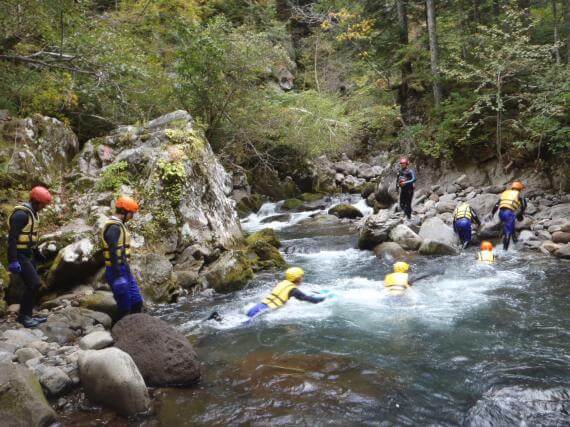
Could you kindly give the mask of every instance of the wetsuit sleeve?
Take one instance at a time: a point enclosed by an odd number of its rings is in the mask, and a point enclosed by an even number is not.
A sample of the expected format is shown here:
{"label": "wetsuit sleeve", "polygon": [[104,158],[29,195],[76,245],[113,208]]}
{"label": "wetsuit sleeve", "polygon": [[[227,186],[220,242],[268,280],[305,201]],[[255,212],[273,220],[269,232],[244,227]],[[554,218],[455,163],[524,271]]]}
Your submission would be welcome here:
{"label": "wetsuit sleeve", "polygon": [[526,198],[522,197],[520,199],[521,204],[520,213],[522,216],[525,212],[527,207],[527,202]]}
{"label": "wetsuit sleeve", "polygon": [[473,222],[477,224],[477,225],[481,225],[481,222],[478,216],[476,211],[472,208],[471,209],[470,207],[471,211]]}
{"label": "wetsuit sleeve", "polygon": [[17,244],[18,238],[24,227],[27,225],[29,218],[27,213],[21,210],[16,210],[10,219],[10,230],[8,236],[8,262],[11,263],[17,260]]}
{"label": "wetsuit sleeve", "polygon": [[324,297],[311,296],[306,294],[305,294],[301,291],[298,289],[293,289],[290,294],[290,297],[293,297],[300,300],[310,302],[315,304],[321,302],[326,298]]}
{"label": "wetsuit sleeve", "polygon": [[109,247],[111,264],[111,268],[113,269],[116,276],[121,276],[121,271],[119,261],[117,254],[118,241],[120,237],[120,226],[113,224],[108,227],[104,234],[104,238],[106,242]]}
{"label": "wetsuit sleeve", "polygon": [[416,176],[415,172],[413,169],[409,169],[410,179],[404,182],[406,183],[403,184],[411,184],[415,183],[417,179]]}
{"label": "wetsuit sleeve", "polygon": [[499,208],[500,204],[500,202],[496,202],[498,203],[493,207],[491,214],[494,215]]}

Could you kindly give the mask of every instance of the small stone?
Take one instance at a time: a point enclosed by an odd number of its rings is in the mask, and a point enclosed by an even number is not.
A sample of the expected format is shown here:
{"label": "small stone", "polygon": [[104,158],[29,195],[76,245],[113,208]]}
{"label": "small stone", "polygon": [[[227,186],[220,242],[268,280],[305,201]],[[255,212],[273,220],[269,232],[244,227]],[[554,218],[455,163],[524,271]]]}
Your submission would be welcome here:
{"label": "small stone", "polygon": [[35,357],[37,358],[30,359],[25,362],[26,367],[33,370],[37,365],[39,365],[42,359],[42,357]]}
{"label": "small stone", "polygon": [[80,340],[79,345],[82,350],[99,350],[107,347],[113,344],[114,341],[111,335],[108,331],[97,331],[89,334],[85,336]]}
{"label": "small stone", "polygon": [[28,344],[32,342],[37,341],[38,337],[30,331],[26,329],[15,329],[11,330],[8,330],[3,333],[3,338],[8,342],[14,345],[19,348],[23,347]]}
{"label": "small stone", "polygon": [[48,395],[55,397],[60,395],[66,392],[72,385],[72,381],[66,373],[58,367],[48,366],[40,370],[39,380],[41,384],[46,391]]}
{"label": "small stone", "polygon": [[15,352],[18,348],[17,346],[11,343],[5,342],[0,342],[0,351],[9,353],[14,354]]}
{"label": "small stone", "polygon": [[0,363],[9,363],[13,361],[15,356],[14,355],[13,353],[2,351],[0,351]]}
{"label": "small stone", "polygon": [[20,304],[12,304],[8,306],[7,311],[10,314],[14,314],[18,313],[20,308]]}
{"label": "small stone", "polygon": [[42,354],[36,349],[32,348],[22,348],[18,350],[17,350],[15,354],[17,359],[19,363],[25,363],[29,360],[36,358],[41,358]]}
{"label": "small stone", "polygon": [[44,341],[35,341],[25,346],[27,347],[25,348],[29,348],[38,350],[42,355],[46,355],[49,350],[49,343],[48,343]]}

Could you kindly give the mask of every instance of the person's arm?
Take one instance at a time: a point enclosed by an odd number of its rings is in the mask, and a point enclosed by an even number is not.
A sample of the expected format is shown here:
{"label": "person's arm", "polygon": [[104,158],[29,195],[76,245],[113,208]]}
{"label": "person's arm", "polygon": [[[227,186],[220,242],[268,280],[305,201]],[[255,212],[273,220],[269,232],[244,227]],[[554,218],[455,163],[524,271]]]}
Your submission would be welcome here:
{"label": "person's arm", "polygon": [[522,217],[524,214],[527,208],[527,202],[526,198],[522,197],[520,197],[521,206],[520,209],[520,216]]}
{"label": "person's arm", "polygon": [[400,190],[400,180],[401,178],[399,170],[396,176],[396,191],[399,192]]}
{"label": "person's arm", "polygon": [[404,182],[404,185],[412,184],[416,182],[417,178],[416,179],[416,175],[413,169],[409,169],[409,172],[411,176],[410,179]]}
{"label": "person's arm", "polygon": [[495,215],[496,211],[499,209],[500,203],[501,202],[497,202],[497,203],[493,208],[491,214],[492,216]]}
{"label": "person's arm", "polygon": [[113,224],[108,227],[104,234],[104,238],[108,246],[109,246],[111,265],[116,277],[121,276],[121,271],[119,261],[117,254],[118,241],[120,236],[120,226]]}
{"label": "person's arm", "polygon": [[8,236],[8,262],[12,263],[17,261],[17,246],[18,238],[22,231],[29,221],[29,217],[27,213],[21,210],[16,210],[10,219],[10,230]]}
{"label": "person's arm", "polygon": [[299,300],[310,302],[315,304],[323,301],[327,298],[323,297],[320,297],[308,295],[304,293],[298,289],[293,289],[290,294],[290,297],[293,297]]}
{"label": "person's arm", "polygon": [[471,211],[473,222],[477,224],[477,225],[481,225],[481,222],[478,216],[476,211],[472,208],[471,209],[470,207]]}

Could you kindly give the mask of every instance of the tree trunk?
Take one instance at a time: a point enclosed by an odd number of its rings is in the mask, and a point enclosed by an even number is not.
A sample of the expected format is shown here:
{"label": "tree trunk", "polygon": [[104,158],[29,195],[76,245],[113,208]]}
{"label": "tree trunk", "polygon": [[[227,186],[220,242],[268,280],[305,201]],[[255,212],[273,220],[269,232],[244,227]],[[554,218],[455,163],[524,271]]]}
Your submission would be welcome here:
{"label": "tree trunk", "polygon": [[554,24],[553,23],[554,39],[554,51],[557,65],[561,65],[560,44],[560,40],[558,22],[557,4],[557,0],[551,0],[552,11]]}
{"label": "tree trunk", "polygon": [[496,141],[497,157],[500,163],[502,160],[502,107],[503,109],[502,100],[502,77],[500,73],[498,73],[496,79],[496,102],[497,106],[496,113]]}
{"label": "tree trunk", "polygon": [[[411,117],[410,109],[408,104],[409,88],[408,81],[409,77],[412,73],[412,64],[407,60],[401,64],[401,83],[399,89],[399,99],[401,107],[401,114],[407,124],[410,121]],[[408,32],[407,5],[407,0],[397,0],[396,4],[399,24],[399,37],[400,47],[403,48],[409,44]]]}
{"label": "tree trunk", "polygon": [[494,13],[495,17],[498,17],[500,13],[500,7],[499,0],[493,0],[493,15]]}
{"label": "tree trunk", "polygon": [[570,0],[566,0],[564,4],[565,13],[564,14],[565,17],[564,22],[564,32],[566,39],[566,64],[570,64]]}
{"label": "tree trunk", "polygon": [[442,98],[440,82],[439,67],[439,57],[436,26],[436,17],[434,0],[426,0],[427,18],[428,33],[429,37],[430,57],[430,61],[433,83],[434,103],[435,107],[439,107]]}
{"label": "tree trunk", "polygon": [[472,1],[473,9],[473,19],[476,25],[480,23],[480,15],[479,4],[479,0],[474,0]]}

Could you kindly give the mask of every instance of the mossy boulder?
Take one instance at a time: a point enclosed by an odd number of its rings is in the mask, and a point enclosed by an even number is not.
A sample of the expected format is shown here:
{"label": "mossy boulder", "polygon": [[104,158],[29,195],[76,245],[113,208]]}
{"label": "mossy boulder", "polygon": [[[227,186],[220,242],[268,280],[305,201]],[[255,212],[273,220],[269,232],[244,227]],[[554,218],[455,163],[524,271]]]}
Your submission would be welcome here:
{"label": "mossy boulder", "polygon": [[328,210],[328,214],[337,216],[339,218],[343,218],[354,219],[364,217],[360,210],[353,206],[348,204],[341,204],[334,206]]}
{"label": "mossy boulder", "polygon": [[277,248],[281,247],[281,243],[278,238],[276,233],[274,229],[269,228],[265,228],[248,236],[246,239],[246,245],[250,246],[261,240],[266,242]]}
{"label": "mossy boulder", "polygon": [[293,199],[288,199],[283,202],[282,208],[286,210],[298,210],[302,207],[304,202],[300,199],[292,198]]}
{"label": "mossy boulder", "polygon": [[176,301],[179,295],[181,290],[173,273],[173,266],[166,256],[154,253],[149,253],[136,258],[131,262],[131,268],[140,285],[141,290],[145,297],[154,302],[159,303],[170,303]]}
{"label": "mossy boulder", "polygon": [[263,200],[261,195],[257,194],[252,194],[252,195],[244,197],[237,202],[236,207],[239,216],[243,218],[253,212],[257,212],[263,204]]}
{"label": "mossy boulder", "polygon": [[115,299],[114,298],[112,292],[106,291],[97,291],[92,294],[83,296],[80,301],[80,306],[90,310],[102,312],[107,314],[115,319],[118,317],[118,311]]}
{"label": "mossy boulder", "polygon": [[307,202],[314,202],[319,200],[323,198],[323,195],[319,193],[304,193],[299,196],[299,197],[302,201]]}
{"label": "mossy boulder", "polygon": [[209,286],[218,292],[229,292],[243,288],[253,276],[253,271],[250,260],[246,252],[242,250],[230,250],[225,252],[214,262],[205,269],[203,276]]}
{"label": "mossy boulder", "polygon": [[254,269],[258,271],[261,270],[275,268],[282,268],[286,266],[286,263],[278,249],[280,246],[280,242],[274,230],[267,228],[253,234],[246,238],[246,242],[248,246],[248,253]]}

